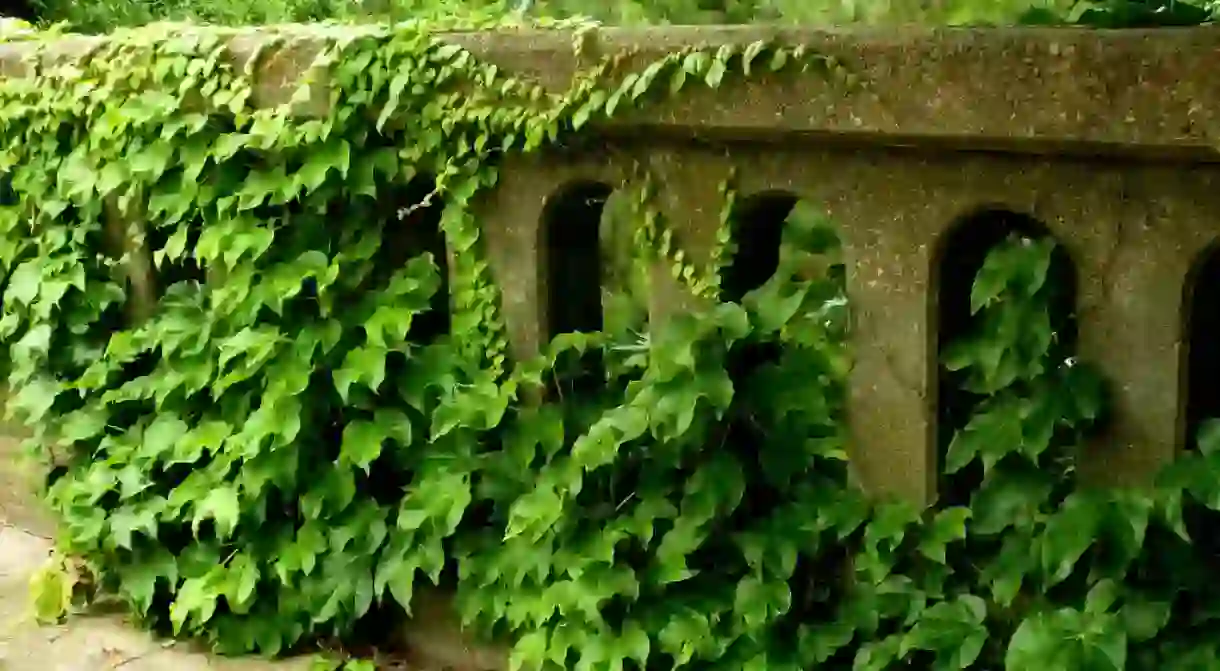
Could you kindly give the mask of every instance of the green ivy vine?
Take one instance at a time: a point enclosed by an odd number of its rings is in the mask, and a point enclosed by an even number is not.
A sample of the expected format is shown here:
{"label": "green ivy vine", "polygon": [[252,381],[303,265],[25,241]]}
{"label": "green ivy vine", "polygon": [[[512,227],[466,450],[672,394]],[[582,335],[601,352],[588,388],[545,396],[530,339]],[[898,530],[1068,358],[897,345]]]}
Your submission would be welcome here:
{"label": "green ivy vine", "polygon": [[[1014,237],[991,252],[973,283],[971,330],[947,349],[945,363],[970,410],[946,447],[946,478],[955,496],[929,511],[867,498],[851,484],[845,449],[846,307],[843,269],[825,223],[797,208],[786,220],[778,269],[739,302],[718,302],[719,276],[732,259],[733,178],[722,184],[723,224],[708,269],[689,262],[652,203],[659,185],[641,168],[629,191],[637,253],[669,264],[707,306],[646,334],[614,331],[561,334],[535,360],[510,361],[499,295],[482,245],[479,204],[506,153],[544,151],[623,108],[759,69],[840,69],[815,55],[763,43],[681,51],[630,73],[615,54],[581,71],[562,95],[509,76],[444,38],[439,24],[408,23],[396,27],[311,31],[325,45],[310,77],[330,84],[324,115],[254,108],[252,70],[226,58],[227,31],[162,26],[114,34],[80,57],[31,61],[30,77],[0,80],[0,327],[12,414],[36,432],[32,444],[49,466],[46,498],[61,519],[64,570],[43,576],[40,602],[62,612],[76,575],[93,574],[99,591],[118,596],[151,626],[207,640],[221,652],[277,654],[410,612],[417,588],[429,584],[453,591],[457,611],[472,630],[511,642],[510,668],[765,670],[843,669],[1210,669],[1218,666],[1210,548],[1194,538],[1220,507],[1220,424],[1205,424],[1200,447],[1147,491],[1090,490],[1075,483],[1075,447],[1103,417],[1103,382],[1072,357],[1050,272],[1055,248],[1049,241]],[[437,218],[445,251],[428,252],[426,218]],[[827,272],[809,273],[810,256],[830,259]],[[142,281],[141,263],[155,269],[155,285]],[[593,28],[577,25],[575,50]],[[36,51],[50,38],[26,35]]]}
{"label": "green ivy vine", "polygon": [[[593,543],[587,528],[543,525],[598,490],[622,491],[613,445],[643,440],[643,431],[688,438],[667,448],[675,457],[692,446],[703,381],[685,355],[727,349],[749,330],[741,309],[689,326],[668,369],[648,374],[651,349],[620,358],[604,335],[570,335],[539,361],[509,364],[498,294],[481,248],[477,199],[494,184],[500,155],[544,149],[614,109],[643,103],[659,80],[671,92],[694,80],[710,86],[760,60],[774,71],[810,60],[799,52],[761,43],[668,57],[638,72],[618,72],[614,56],[582,71],[563,95],[508,76],[435,33],[439,26],[414,23],[387,29],[312,32],[327,44],[292,102],[275,109],[254,108],[252,74],[260,58],[241,68],[225,56],[230,31],[161,26],[115,33],[78,58],[34,58],[29,76],[0,82],[4,299],[0,330],[6,349],[12,414],[35,430],[33,444],[49,464],[47,499],[62,519],[61,551],[86,560],[104,591],[120,596],[152,626],[207,638],[221,651],[279,653],[314,637],[346,634],[371,617],[407,610],[417,581],[456,582],[464,598],[475,579],[486,583],[479,599],[462,598],[464,611],[515,632],[522,652],[549,625],[529,588],[548,589],[555,608],[593,603],[580,590],[630,594],[630,579],[611,567],[578,583],[564,575],[581,572],[575,546],[558,547],[554,567],[538,558],[534,585],[496,567],[547,542]],[[608,386],[586,402],[531,404],[532,390],[560,387],[562,360],[590,348],[607,348]],[[680,556],[715,511],[700,506],[684,515],[657,491],[634,513],[638,525],[655,518],[681,522],[664,551]],[[420,209],[438,211],[448,271],[442,278],[439,258],[407,246]],[[308,79],[331,83],[325,114],[310,118],[290,113],[311,91]],[[641,424],[640,408],[667,388],[686,389],[683,399]],[[427,195],[397,212],[385,202],[397,189],[424,182]],[[627,637],[638,635],[648,607],[609,623]],[[430,318],[442,287],[448,295],[448,324]],[[723,379],[713,398],[727,412],[731,390]],[[155,287],[131,271],[143,262],[155,269]],[[52,36],[34,37],[32,49],[44,50]],[[631,404],[606,403],[630,390]],[[652,604],[660,587],[638,598]]]}

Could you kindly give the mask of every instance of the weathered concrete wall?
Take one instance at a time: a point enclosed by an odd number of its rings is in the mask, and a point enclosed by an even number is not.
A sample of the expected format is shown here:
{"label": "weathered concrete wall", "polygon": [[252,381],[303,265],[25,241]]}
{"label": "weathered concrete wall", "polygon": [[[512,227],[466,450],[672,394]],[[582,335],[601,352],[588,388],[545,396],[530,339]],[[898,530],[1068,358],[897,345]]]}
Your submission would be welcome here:
{"label": "weathered concrete wall", "polygon": [[[1220,81],[1211,76],[1220,44],[1216,28],[1101,31],[1070,28],[1008,29],[937,28],[824,30],[760,27],[673,27],[642,29],[601,29],[587,36],[580,60],[573,53],[573,33],[522,29],[497,33],[460,33],[446,38],[508,71],[556,88],[565,86],[577,68],[604,55],[631,50],[622,67],[641,67],[679,48],[695,45],[746,45],[758,39],[808,47],[809,52],[834,57],[861,85],[853,91],[814,73],[799,77],[751,77],[749,82],[727,82],[717,91],[692,87],[673,102],[650,106],[613,122],[614,131],[635,136],[641,129],[680,136],[751,138],[803,135],[825,142],[868,142],[950,148],[986,148],[1057,155],[1073,151],[1209,157],[1220,139],[1220,111],[1210,104],[1220,96]],[[286,102],[327,35],[356,33],[354,28],[286,27],[264,30],[233,30],[231,57],[241,63],[262,52],[254,99],[263,106]],[[0,75],[20,75],[29,67],[22,62],[28,45],[0,43]],[[85,53],[98,39],[75,37],[58,42],[54,52],[66,55]],[[283,43],[267,55],[260,48],[273,40]],[[302,111],[316,110],[325,103],[318,99]]]}
{"label": "weathered concrete wall", "polygon": [[[643,64],[685,45],[747,44],[760,38],[807,45],[811,52],[833,56],[858,83],[853,89],[815,73],[728,83],[719,91],[696,91],[598,127],[604,150],[507,159],[500,185],[483,203],[491,264],[504,293],[504,311],[518,356],[537,351],[552,331],[546,284],[553,281],[543,234],[543,209],[552,196],[577,180],[623,185],[638,161],[664,184],[662,205],[683,246],[696,261],[707,259],[719,219],[718,183],[735,170],[745,194],[781,190],[825,207],[844,235],[854,322],[855,365],[851,378],[852,458],[867,488],[924,503],[935,500],[938,267],[946,236],[976,212],[998,209],[1028,215],[1042,222],[1069,251],[1078,275],[1079,355],[1100,365],[1112,384],[1116,417],[1081,464],[1096,481],[1139,483],[1184,445],[1186,308],[1192,270],[1220,232],[1220,76],[1220,29],[1103,32],[1071,29],[997,30],[814,31],[749,28],[599,30],[586,43],[588,58],[632,48],[629,64]],[[570,34],[521,30],[496,34],[453,34],[449,38],[507,70],[560,88],[577,67]],[[290,39],[260,70],[256,98],[262,105],[283,102],[317,50],[319,30],[282,29]],[[683,308],[686,300],[675,285],[661,285],[651,301],[654,320]],[[269,37],[266,33],[236,32],[232,42],[232,58],[244,61]],[[20,77],[22,46],[0,45],[0,72]],[[65,54],[88,48],[88,39],[62,43]],[[321,111],[321,95],[300,110],[306,114]]]}

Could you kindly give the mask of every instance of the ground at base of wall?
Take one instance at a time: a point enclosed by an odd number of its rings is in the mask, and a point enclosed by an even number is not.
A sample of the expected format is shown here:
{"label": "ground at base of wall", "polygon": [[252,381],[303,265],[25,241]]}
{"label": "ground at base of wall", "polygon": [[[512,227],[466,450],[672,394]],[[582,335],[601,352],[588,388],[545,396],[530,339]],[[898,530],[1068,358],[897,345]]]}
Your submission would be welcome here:
{"label": "ground at base of wall", "polygon": [[49,540],[7,525],[0,518],[0,671],[104,671],[121,669],[125,671],[306,671],[309,667],[307,659],[273,663],[264,661],[219,659],[191,650],[187,645],[166,643],[138,630],[117,616],[79,616],[58,627],[40,627],[29,617],[28,580],[46,561],[52,546]]}

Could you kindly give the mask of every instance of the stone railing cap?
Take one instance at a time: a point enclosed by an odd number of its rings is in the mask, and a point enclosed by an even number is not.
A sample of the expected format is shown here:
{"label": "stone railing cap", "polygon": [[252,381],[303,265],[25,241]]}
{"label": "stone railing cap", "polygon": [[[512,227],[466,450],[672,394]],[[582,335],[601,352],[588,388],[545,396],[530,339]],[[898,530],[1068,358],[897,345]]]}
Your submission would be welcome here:
{"label": "stone railing cap", "polygon": [[[853,87],[819,73],[728,79],[719,91],[692,84],[670,100],[651,104],[602,125],[604,132],[637,134],[644,132],[733,139],[777,139],[803,136],[826,142],[940,146],[1043,153],[1126,153],[1212,161],[1220,144],[1220,79],[1214,72],[1220,60],[1220,27],[1106,31],[1072,28],[933,28],[819,29],[766,26],[599,28],[584,34],[581,59],[574,54],[574,31],[524,28],[484,32],[446,32],[442,38],[464,46],[480,58],[553,89],[565,87],[576,70],[600,55],[630,52],[625,64],[642,66],[684,46],[746,45],[758,40],[807,47],[809,53],[833,57],[857,83]],[[223,30],[235,58],[245,60],[270,38],[287,39],[259,73],[257,100],[263,104],[282,103],[324,42],[342,36],[374,34],[386,28],[324,25]],[[20,76],[30,43],[0,43],[0,74]],[[54,45],[51,53],[81,53],[100,38],[69,36]]]}

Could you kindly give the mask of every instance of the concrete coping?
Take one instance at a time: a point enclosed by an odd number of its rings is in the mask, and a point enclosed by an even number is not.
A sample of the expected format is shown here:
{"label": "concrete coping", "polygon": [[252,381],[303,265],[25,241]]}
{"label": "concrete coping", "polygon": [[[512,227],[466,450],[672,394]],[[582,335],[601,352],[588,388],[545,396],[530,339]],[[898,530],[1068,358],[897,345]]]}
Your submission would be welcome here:
{"label": "concrete coping", "polygon": [[[781,45],[805,45],[809,53],[832,57],[859,83],[851,88],[818,72],[729,78],[720,90],[693,85],[674,98],[641,107],[600,126],[603,132],[788,142],[800,135],[821,142],[970,149],[1046,154],[1123,154],[1175,160],[1215,161],[1220,143],[1220,78],[1213,72],[1220,59],[1220,27],[1141,30],[1097,30],[1077,28],[926,28],[822,29],[764,26],[598,28],[583,35],[582,57],[574,52],[575,29],[516,28],[487,32],[441,33],[440,37],[509,72],[556,90],[566,86],[580,66],[603,54],[624,54],[625,67],[641,66],[688,46],[746,45],[759,40]],[[233,58],[242,63],[276,39],[272,55],[263,54],[254,99],[263,106],[285,102],[324,44],[342,37],[387,35],[391,27],[346,27],[324,24],[245,29],[177,28],[177,37],[194,32],[224,35]],[[36,50],[33,42],[0,43],[0,75],[21,76],[27,69],[22,59]],[[47,54],[79,55],[106,38],[67,36],[52,44]]]}

